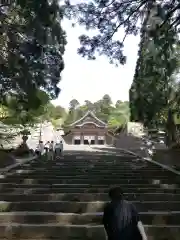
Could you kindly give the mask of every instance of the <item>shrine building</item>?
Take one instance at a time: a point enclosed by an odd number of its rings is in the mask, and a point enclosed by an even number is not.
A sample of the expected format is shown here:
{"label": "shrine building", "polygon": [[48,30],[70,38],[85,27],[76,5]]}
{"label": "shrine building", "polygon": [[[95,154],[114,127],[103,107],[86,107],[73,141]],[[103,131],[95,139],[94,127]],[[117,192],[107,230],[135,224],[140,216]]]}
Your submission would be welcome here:
{"label": "shrine building", "polygon": [[78,145],[82,144],[87,145],[102,145],[106,144],[109,145],[113,144],[114,138],[112,134],[108,132],[108,127],[106,123],[96,117],[94,113],[92,111],[88,111],[83,117],[69,125],[70,129],[68,133],[64,135],[64,139],[67,144],[73,144]]}

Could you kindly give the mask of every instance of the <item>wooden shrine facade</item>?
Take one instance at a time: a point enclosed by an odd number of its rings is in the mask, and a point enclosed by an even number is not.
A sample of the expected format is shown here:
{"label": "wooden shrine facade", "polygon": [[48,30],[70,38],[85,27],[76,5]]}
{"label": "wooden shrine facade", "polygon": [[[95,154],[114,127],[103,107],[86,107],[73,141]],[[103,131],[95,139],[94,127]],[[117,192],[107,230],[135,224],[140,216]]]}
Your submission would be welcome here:
{"label": "wooden shrine facade", "polygon": [[89,145],[102,145],[106,144],[109,145],[113,143],[114,139],[113,135],[109,133],[108,132],[108,128],[106,123],[97,118],[93,112],[89,111],[83,116],[83,117],[70,125],[70,132],[66,135],[64,137],[65,142],[68,144],[73,144],[78,145],[82,144]]}

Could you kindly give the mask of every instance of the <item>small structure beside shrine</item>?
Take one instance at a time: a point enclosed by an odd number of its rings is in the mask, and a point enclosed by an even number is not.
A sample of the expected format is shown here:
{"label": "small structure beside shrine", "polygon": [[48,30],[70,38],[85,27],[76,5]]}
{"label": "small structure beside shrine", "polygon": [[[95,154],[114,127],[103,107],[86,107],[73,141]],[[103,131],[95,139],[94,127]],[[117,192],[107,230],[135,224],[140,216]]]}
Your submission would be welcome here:
{"label": "small structure beside shrine", "polygon": [[66,134],[65,134],[63,138],[67,144],[73,144],[78,145],[82,144],[87,145],[105,145],[105,144],[109,145],[113,144],[114,138],[112,134],[108,132],[108,128],[107,124],[95,116],[95,115],[92,111],[88,111],[82,118],[76,121],[69,125],[70,131]]}

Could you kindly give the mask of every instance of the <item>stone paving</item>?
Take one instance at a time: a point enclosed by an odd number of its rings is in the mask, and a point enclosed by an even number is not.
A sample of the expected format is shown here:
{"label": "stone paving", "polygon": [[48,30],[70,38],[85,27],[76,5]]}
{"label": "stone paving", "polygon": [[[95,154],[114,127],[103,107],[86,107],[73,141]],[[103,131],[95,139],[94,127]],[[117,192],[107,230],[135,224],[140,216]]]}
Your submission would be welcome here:
{"label": "stone paving", "polygon": [[111,186],[120,185],[124,190],[126,198],[134,203],[140,212],[141,218],[146,227],[149,240],[180,240],[180,177],[156,165],[143,161],[123,152],[114,153],[108,149],[104,152],[96,146],[65,146],[65,153],[64,157],[55,161],[49,162],[44,159],[38,159],[17,167],[0,177],[0,239],[14,239],[23,240],[27,239],[42,240],[48,239],[69,240],[92,240],[96,239],[101,240],[105,240],[105,234],[101,224],[103,207],[108,200],[107,192]]}

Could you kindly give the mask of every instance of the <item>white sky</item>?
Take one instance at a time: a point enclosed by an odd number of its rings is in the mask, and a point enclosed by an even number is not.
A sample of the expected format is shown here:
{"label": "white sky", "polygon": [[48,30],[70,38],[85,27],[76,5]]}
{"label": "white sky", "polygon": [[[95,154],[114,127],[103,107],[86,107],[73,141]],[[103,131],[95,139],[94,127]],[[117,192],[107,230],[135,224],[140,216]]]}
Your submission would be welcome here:
{"label": "white sky", "polygon": [[64,19],[63,27],[67,34],[67,39],[68,43],[66,46],[66,51],[64,57],[65,64],[65,68],[62,74],[62,79],[59,85],[61,89],[61,92],[58,98],[52,102],[56,105],[60,105],[66,108],[68,108],[70,101],[74,98],[78,100],[82,105],[85,100],[89,100],[94,102],[101,98],[105,94],[109,94],[114,102],[118,100],[122,100],[124,101],[129,99],[129,89],[133,80],[134,72],[137,56],[139,37],[130,36],[126,40],[125,45],[124,52],[127,57],[127,63],[123,66],[116,67],[110,64],[105,56],[99,57],[95,61],[90,61],[83,58],[77,54],[77,49],[79,45],[78,37],[83,33],[86,33],[83,27],[76,26],[75,28],[72,28],[70,21]]}

